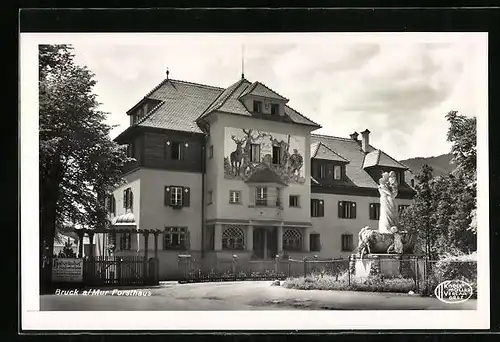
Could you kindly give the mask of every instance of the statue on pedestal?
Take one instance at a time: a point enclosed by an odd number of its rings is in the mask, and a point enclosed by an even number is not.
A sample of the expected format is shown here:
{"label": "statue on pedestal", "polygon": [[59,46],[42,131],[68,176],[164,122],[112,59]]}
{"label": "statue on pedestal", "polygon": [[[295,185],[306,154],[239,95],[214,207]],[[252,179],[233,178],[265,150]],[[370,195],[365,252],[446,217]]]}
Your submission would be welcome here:
{"label": "statue on pedestal", "polygon": [[379,181],[379,185],[378,189],[380,194],[380,213],[378,230],[374,230],[368,226],[364,227],[358,234],[358,251],[362,258],[364,253],[372,254],[390,254],[394,253],[399,254],[408,253],[412,253],[415,241],[414,236],[402,230],[398,227],[399,223],[399,216],[395,201],[398,191],[398,184],[395,172],[391,171],[390,173],[384,172]]}

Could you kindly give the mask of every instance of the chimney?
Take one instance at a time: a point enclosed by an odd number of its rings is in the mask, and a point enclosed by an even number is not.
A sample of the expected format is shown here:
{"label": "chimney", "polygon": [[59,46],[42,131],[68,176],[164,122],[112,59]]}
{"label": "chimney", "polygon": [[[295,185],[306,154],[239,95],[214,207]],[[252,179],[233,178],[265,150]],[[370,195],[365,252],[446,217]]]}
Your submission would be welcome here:
{"label": "chimney", "polygon": [[368,153],[369,140],[369,136],[370,132],[368,129],[365,129],[365,131],[361,132],[362,138],[362,148],[363,152]]}
{"label": "chimney", "polygon": [[350,138],[353,140],[357,141],[358,136],[359,134],[355,131],[354,133],[350,134]]}

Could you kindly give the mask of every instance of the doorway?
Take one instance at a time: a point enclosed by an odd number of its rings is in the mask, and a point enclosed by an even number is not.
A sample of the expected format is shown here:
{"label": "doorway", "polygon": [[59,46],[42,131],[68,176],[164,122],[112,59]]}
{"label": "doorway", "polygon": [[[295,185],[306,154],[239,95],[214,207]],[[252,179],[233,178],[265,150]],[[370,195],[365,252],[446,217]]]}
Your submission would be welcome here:
{"label": "doorway", "polygon": [[253,234],[253,247],[254,255],[259,259],[272,259],[276,256],[277,252],[277,233],[276,229],[270,228],[255,228]]}

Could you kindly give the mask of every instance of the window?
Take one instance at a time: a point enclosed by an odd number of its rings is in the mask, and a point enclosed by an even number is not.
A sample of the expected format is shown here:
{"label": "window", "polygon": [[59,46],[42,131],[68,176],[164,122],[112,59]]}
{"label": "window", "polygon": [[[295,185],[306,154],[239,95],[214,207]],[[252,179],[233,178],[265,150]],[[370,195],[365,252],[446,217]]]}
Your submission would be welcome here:
{"label": "window", "polygon": [[320,164],[320,177],[321,179],[325,179],[326,177],[326,166],[324,164]]}
{"label": "window", "polygon": [[267,188],[265,187],[257,187],[256,190],[256,205],[259,206],[267,206]]}
{"label": "window", "polygon": [[182,187],[172,187],[170,190],[171,198],[170,196],[171,200],[170,201],[172,205],[181,206],[182,206]]}
{"label": "window", "polygon": [[415,183],[414,179],[412,179],[410,180],[411,184],[411,187],[415,187]]}
{"label": "window", "polygon": [[121,233],[120,240],[120,250],[130,250],[131,248],[131,233],[127,232],[128,233]]}
{"label": "window", "polygon": [[297,195],[290,195],[289,198],[289,207],[299,207],[299,196]]}
{"label": "window", "polygon": [[239,191],[234,190],[230,190],[229,195],[229,203],[233,204],[237,204],[241,203],[241,192]]}
{"label": "window", "polygon": [[302,236],[301,232],[297,229],[285,229],[283,233],[283,250],[289,251],[294,250],[301,250],[302,244]]}
{"label": "window", "polygon": [[261,113],[262,111],[262,102],[260,101],[254,101],[253,104],[253,111],[257,113]]}
{"label": "window", "polygon": [[123,195],[123,200],[124,208],[126,209],[130,209],[132,212],[133,206],[133,196],[132,189],[130,188],[128,188],[124,190]]}
{"label": "window", "polygon": [[239,227],[230,225],[225,228],[222,234],[222,245],[223,249],[228,250],[240,250],[244,249],[244,234],[243,230]]}
{"label": "window", "polygon": [[317,199],[311,199],[311,216],[314,217],[324,217],[324,205],[323,200]]}
{"label": "window", "polygon": [[250,161],[253,162],[260,162],[260,144],[251,144],[250,155]]}
{"label": "window", "polygon": [[106,208],[108,213],[114,215],[116,212],[116,203],[115,199],[113,195],[108,195],[106,198]]}
{"label": "window", "polygon": [[353,251],[353,235],[351,234],[345,234],[341,235],[341,251],[345,252],[349,252]]}
{"label": "window", "polygon": [[213,157],[213,155],[214,149],[212,144],[209,148],[209,158],[212,159]]}
{"label": "window", "polygon": [[403,173],[399,171],[396,172],[396,177],[398,184],[402,184],[403,182]]}
{"label": "window", "polygon": [[380,203],[370,203],[369,208],[369,219],[372,220],[379,220],[380,214]]}
{"label": "window", "polygon": [[182,150],[182,144],[178,142],[172,142],[170,146],[171,150],[171,158],[174,160],[181,160],[182,158],[182,153],[181,148]]}
{"label": "window", "polygon": [[338,204],[338,216],[339,218],[348,219],[352,219],[356,218],[356,204],[355,202],[343,201],[339,201]]}
{"label": "window", "polygon": [[185,227],[165,227],[163,243],[163,250],[172,249],[189,249],[189,230]]}
{"label": "window", "polygon": [[408,205],[399,205],[398,208],[398,212],[400,216],[409,206],[410,205]]}
{"label": "window", "polygon": [[213,202],[213,191],[208,191],[208,195],[207,198],[208,196],[207,200],[208,204],[212,204]]}
{"label": "window", "polygon": [[321,234],[310,234],[310,251],[313,252],[317,252],[321,250],[320,235]]}
{"label": "window", "polygon": [[280,188],[276,188],[276,207],[280,207],[281,209],[281,197],[280,192],[281,194]]}
{"label": "window", "polygon": [[340,180],[342,177],[342,167],[339,165],[334,165],[334,179],[336,180]]}
{"label": "window", "polygon": [[272,163],[275,164],[281,164],[281,147],[277,146],[273,146],[272,149]]}
{"label": "window", "polygon": [[127,156],[131,158],[135,158],[135,143],[133,142],[127,145]]}
{"label": "window", "polygon": [[166,186],[165,191],[164,204],[168,206],[176,207],[177,208],[182,207],[186,207],[190,206],[190,188],[174,185],[176,186]]}
{"label": "window", "polygon": [[271,115],[279,115],[279,104],[271,104]]}

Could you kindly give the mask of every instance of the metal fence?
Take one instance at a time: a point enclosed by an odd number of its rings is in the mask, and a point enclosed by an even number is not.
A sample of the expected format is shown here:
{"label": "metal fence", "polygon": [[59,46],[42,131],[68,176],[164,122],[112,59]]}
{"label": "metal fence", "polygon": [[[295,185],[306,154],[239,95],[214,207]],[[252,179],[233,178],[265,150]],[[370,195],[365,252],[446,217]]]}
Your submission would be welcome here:
{"label": "metal fence", "polygon": [[407,292],[411,291],[425,295],[432,295],[439,284],[447,280],[461,280],[470,284],[473,289],[475,296],[476,291],[477,267],[476,261],[436,260],[429,260],[424,257],[399,257],[392,255],[359,259],[355,257],[336,259],[321,260],[314,258],[305,258],[300,260],[277,258],[273,260],[241,260],[237,258],[216,260],[214,269],[204,269],[201,261],[197,261],[189,257],[179,258],[180,283],[192,282],[230,281],[251,280],[271,280],[293,278],[302,278],[306,281],[332,284],[339,283],[339,288],[355,290],[398,292]]}

